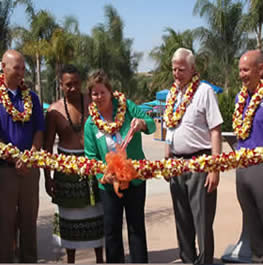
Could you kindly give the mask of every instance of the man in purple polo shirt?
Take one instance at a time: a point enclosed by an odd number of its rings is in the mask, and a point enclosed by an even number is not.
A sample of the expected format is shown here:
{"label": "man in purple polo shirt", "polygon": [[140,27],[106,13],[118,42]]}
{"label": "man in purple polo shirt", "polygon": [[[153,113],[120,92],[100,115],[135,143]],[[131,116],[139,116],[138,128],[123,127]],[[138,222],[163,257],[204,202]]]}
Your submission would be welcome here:
{"label": "man in purple polo shirt", "polygon": [[[28,169],[20,159],[9,161],[0,160],[0,263],[10,263],[13,261],[14,253],[13,243],[15,238],[15,226],[18,215],[18,225],[20,232],[20,262],[25,263],[37,263],[37,257],[36,223],[37,219],[39,202],[39,169]],[[34,151],[40,149],[43,141],[44,121],[43,111],[38,98],[36,94],[28,89],[23,84],[25,66],[24,57],[18,52],[14,50],[9,50],[4,53],[2,60],[2,68],[3,72],[0,76],[0,141],[6,144],[10,143],[19,148],[22,152],[26,149]]]}
{"label": "man in purple polo shirt", "polygon": [[[263,81],[261,77],[263,73],[263,54],[258,50],[247,51],[240,59],[239,66],[239,73],[243,86],[241,92],[237,95],[235,113],[234,111],[233,127],[238,139],[238,144],[237,149],[244,148],[250,148],[263,147]],[[252,262],[259,263],[263,263],[263,194],[262,190],[263,184],[263,164],[258,164],[260,165],[251,166],[247,168],[241,168],[236,171],[237,176],[236,180],[237,188],[237,194],[247,225],[251,249],[252,251]],[[240,108],[237,107],[244,107],[243,113],[239,113]],[[247,121],[252,121],[250,126]],[[246,111],[250,109],[249,113]],[[238,124],[242,126],[237,126]]]}

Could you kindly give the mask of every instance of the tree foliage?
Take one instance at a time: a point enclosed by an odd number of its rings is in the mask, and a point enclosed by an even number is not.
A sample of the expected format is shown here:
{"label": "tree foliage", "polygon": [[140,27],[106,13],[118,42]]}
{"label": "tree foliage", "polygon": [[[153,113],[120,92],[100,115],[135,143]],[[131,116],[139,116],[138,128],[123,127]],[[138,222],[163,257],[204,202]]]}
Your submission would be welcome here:
{"label": "tree foliage", "polygon": [[[143,53],[133,51],[133,40],[124,36],[124,23],[117,11],[112,5],[105,5],[104,10],[104,20],[96,25],[92,30],[90,35],[79,32],[78,21],[74,16],[67,16],[62,23],[58,23],[55,17],[45,10],[35,10],[32,0],[14,0],[14,5],[25,5],[25,11],[28,21],[28,28],[14,27],[10,36],[9,18],[13,10],[12,0],[1,0],[0,5],[0,50],[1,54],[10,45],[11,35],[14,39],[15,47],[23,52],[26,58],[28,73],[25,78],[39,89],[43,85],[44,91],[40,92],[41,98],[50,103],[61,96],[59,92],[59,80],[61,67],[67,63],[73,63],[80,69],[82,80],[86,79],[88,72],[101,67],[108,73],[114,89],[122,91],[130,98],[139,103],[154,99],[156,91],[169,88],[173,81],[171,66],[171,59],[175,50],[181,46],[192,50],[196,57],[196,67],[202,78],[225,88],[225,94],[219,96],[219,102],[226,124],[226,129],[230,129],[232,111],[234,96],[240,85],[238,77],[238,61],[241,54],[247,49],[262,48],[262,30],[263,0],[243,0],[249,3],[249,14],[244,14],[242,2],[237,0],[197,0],[193,13],[205,19],[207,27],[199,27],[181,32],[173,27],[167,27],[164,32],[161,45],[152,49],[150,56],[156,63],[156,68],[150,73],[138,73],[137,68]],[[256,32],[257,39],[248,39],[248,32]]]}
{"label": "tree foliage", "polygon": [[125,92],[128,97],[134,98],[134,93],[137,86],[136,81],[135,74],[141,54],[132,52],[132,48],[133,40],[124,37],[123,30],[123,22],[116,10],[110,4],[105,7],[105,23],[100,23],[92,29],[91,38],[87,38],[87,43],[86,48],[90,49],[89,53],[89,64],[90,70],[98,68],[103,68],[112,81],[114,88],[119,90]]}
{"label": "tree foliage", "polygon": [[246,17],[246,21],[247,29],[251,32],[255,32],[256,34],[257,45],[256,47],[261,50],[263,50],[262,41],[262,35],[263,15],[263,1],[261,0],[249,0],[249,12]]}
{"label": "tree foliage", "polygon": [[33,81],[35,82],[36,91],[39,93],[41,104],[43,103],[43,93],[41,85],[41,68],[43,57],[46,53],[49,42],[53,31],[56,27],[55,19],[48,11],[42,10],[36,11],[31,0],[15,0],[15,6],[21,4],[26,6],[26,13],[28,17],[29,25],[29,29],[17,27],[13,30],[13,35],[19,43],[20,48],[23,54],[31,58],[32,63],[30,67],[35,67],[35,71],[33,70],[31,71],[36,74],[36,78],[34,75]]}
{"label": "tree foliage", "polygon": [[[222,79],[220,83],[227,92],[230,86],[230,77],[232,70],[232,68],[235,58],[239,57],[241,52],[243,51],[247,41],[247,36],[245,29],[243,10],[243,6],[241,2],[234,2],[230,0],[218,0],[214,1],[204,0],[197,0],[193,13],[198,14],[207,20],[207,28],[201,27],[195,29],[195,37],[200,39],[200,48],[198,52],[200,54],[206,55],[209,60],[209,70],[210,74],[217,72]],[[210,76],[208,76],[209,80]]]}
{"label": "tree foliage", "polygon": [[163,42],[160,47],[156,47],[151,51],[150,55],[157,63],[157,67],[154,72],[152,84],[152,90],[156,92],[156,91],[169,88],[173,81],[172,73],[171,68],[171,62],[172,56],[176,49],[180,47],[184,47],[193,50],[193,38],[192,31],[188,30],[181,33],[175,31],[171,28],[166,28],[165,32],[167,32],[163,37]]}
{"label": "tree foliage", "polygon": [[0,3],[0,55],[2,58],[3,53],[10,47],[11,41],[10,19],[10,17],[13,11],[13,5],[12,0],[1,0]]}

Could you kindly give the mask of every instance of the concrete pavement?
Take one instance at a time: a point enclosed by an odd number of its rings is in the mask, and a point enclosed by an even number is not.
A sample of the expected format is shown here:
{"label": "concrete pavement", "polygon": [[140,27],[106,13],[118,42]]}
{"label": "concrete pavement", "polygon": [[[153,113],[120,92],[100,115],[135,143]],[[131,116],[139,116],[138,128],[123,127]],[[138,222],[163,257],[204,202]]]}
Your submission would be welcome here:
{"label": "concrete pavement", "polygon": [[[162,179],[147,180],[146,220],[147,238],[150,263],[180,263],[178,255],[178,246],[173,212],[168,183]],[[221,179],[218,191],[218,196],[217,211],[214,224],[215,238],[215,263],[221,263],[220,258],[229,244],[235,244],[238,240],[240,235],[242,223],[242,217],[240,208],[236,197],[235,184],[235,172],[232,170],[221,174]],[[52,224],[55,207],[50,201],[50,198],[46,195],[44,185],[44,177],[42,177],[40,184],[40,206],[38,222],[38,234],[39,262],[44,263],[66,263],[65,252],[54,247],[52,240]],[[152,135],[143,135],[143,146],[147,159],[154,160],[163,158],[164,150],[164,142],[154,140]],[[77,251],[76,259],[76,263],[95,263],[95,255],[93,249]],[[126,225],[124,225],[124,230],[123,234],[125,245],[125,251],[128,260],[128,250]],[[230,148],[227,143],[223,143],[223,152],[229,152]]]}

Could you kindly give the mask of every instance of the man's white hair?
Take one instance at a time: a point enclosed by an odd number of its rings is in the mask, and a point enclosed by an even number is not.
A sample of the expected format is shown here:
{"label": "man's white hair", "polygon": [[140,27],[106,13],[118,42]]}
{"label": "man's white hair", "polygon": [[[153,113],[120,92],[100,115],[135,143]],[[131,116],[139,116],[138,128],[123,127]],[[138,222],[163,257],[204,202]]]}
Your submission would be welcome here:
{"label": "man's white hair", "polygon": [[179,48],[174,52],[171,62],[172,60],[172,64],[175,61],[182,60],[182,59],[186,61],[190,66],[195,66],[195,57],[192,52],[191,50],[184,48]]}

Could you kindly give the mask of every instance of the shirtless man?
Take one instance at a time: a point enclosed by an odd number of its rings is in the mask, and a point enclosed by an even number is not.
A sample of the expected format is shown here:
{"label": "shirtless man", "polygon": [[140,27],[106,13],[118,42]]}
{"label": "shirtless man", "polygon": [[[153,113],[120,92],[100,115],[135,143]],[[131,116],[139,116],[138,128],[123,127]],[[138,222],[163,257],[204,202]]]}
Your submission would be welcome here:
{"label": "shirtless man", "polygon": [[[90,176],[85,180],[79,181],[79,175],[68,175],[58,172],[54,172],[54,178],[51,178],[50,171],[45,170],[45,179],[46,191],[52,198],[52,202],[58,205],[58,213],[55,214],[54,233],[54,237],[57,243],[62,247],[66,248],[68,263],[75,263],[75,250],[82,248],[94,248],[96,256],[97,263],[103,263],[103,253],[102,249],[103,239],[103,212],[101,203],[99,202],[97,182],[95,177]],[[64,93],[64,97],[51,105],[47,111],[46,120],[46,127],[44,147],[47,151],[52,153],[56,135],[58,135],[59,140],[58,145],[58,153],[63,153],[67,155],[73,155],[84,156],[83,143],[83,127],[88,115],[88,98],[81,94],[81,79],[78,71],[73,65],[66,65],[62,71],[60,85]]]}

